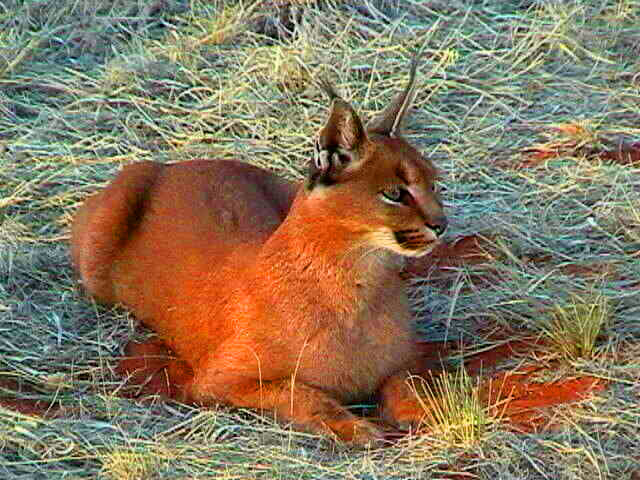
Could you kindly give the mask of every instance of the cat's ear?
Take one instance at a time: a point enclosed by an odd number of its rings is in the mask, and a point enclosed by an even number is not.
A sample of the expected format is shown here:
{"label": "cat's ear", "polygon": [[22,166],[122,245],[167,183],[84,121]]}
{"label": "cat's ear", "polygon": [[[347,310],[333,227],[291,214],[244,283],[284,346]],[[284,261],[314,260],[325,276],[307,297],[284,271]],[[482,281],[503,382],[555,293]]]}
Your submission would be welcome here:
{"label": "cat's ear", "polygon": [[319,85],[329,98],[331,102],[329,114],[325,124],[319,132],[316,141],[316,146],[314,159],[311,169],[310,179],[314,185],[318,183],[328,185],[335,183],[338,175],[347,168],[356,166],[360,159],[361,149],[367,138],[362,122],[352,106],[338,95],[331,84],[325,79],[321,79]]}
{"label": "cat's ear", "polygon": [[399,136],[401,132],[403,122],[407,117],[407,113],[411,106],[415,98],[416,92],[416,72],[423,49],[421,49],[413,57],[410,68],[409,81],[403,92],[397,95],[387,107],[375,117],[369,121],[366,127],[367,132],[393,137]]}

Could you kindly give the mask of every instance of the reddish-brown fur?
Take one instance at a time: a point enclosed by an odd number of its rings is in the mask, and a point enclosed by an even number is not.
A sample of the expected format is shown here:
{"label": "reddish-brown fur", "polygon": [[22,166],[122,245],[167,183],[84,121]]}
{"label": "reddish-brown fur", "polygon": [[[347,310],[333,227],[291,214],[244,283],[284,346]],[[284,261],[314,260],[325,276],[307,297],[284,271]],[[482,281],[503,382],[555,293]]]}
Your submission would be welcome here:
{"label": "reddish-brown fur", "polygon": [[[405,287],[398,275],[405,255],[422,255],[431,251],[445,225],[440,201],[433,189],[435,169],[399,135],[398,127],[412,99],[415,71],[414,60],[409,87],[366,130],[351,107],[325,85],[333,101],[330,117],[319,137],[319,152],[307,183],[295,186],[261,169],[237,162],[200,160],[168,165],[144,162],[125,167],[109,186],[83,203],[72,226],[72,259],[87,291],[101,302],[126,304],[142,322],[154,329],[176,354],[194,370],[194,376],[184,387],[183,398],[206,405],[216,403],[270,410],[279,418],[309,431],[332,434],[345,441],[364,444],[381,437],[376,426],[350,413],[342,405],[379,392],[386,420],[405,425],[419,423],[422,412],[405,381],[408,373],[417,371],[419,354],[414,339]],[[405,191],[402,204],[388,201],[386,194],[400,185]],[[395,238],[393,231],[412,231]]]}

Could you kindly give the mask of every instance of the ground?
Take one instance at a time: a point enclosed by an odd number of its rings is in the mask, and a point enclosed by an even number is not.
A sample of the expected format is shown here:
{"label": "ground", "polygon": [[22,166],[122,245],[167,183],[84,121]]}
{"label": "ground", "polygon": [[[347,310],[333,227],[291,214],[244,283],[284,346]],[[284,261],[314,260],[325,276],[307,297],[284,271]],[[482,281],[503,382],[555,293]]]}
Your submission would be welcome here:
{"label": "ground", "polygon": [[[164,478],[553,479],[637,479],[640,474],[640,181],[640,1],[595,1],[519,0],[451,1],[385,0],[347,1],[49,0],[6,0],[0,6],[0,471],[1,478],[132,479]],[[464,364],[492,421],[471,444],[453,443],[429,428],[417,433],[390,432],[388,447],[359,451],[285,428],[253,412],[224,408],[205,410],[137,392],[121,363],[128,345],[153,339],[124,309],[105,309],[84,297],[72,273],[67,246],[71,218],[81,201],[111,179],[123,164],[150,159],[163,162],[200,158],[233,158],[266,167],[290,179],[301,179],[313,151],[313,136],[324,120],[328,104],[313,80],[325,74],[367,119],[403,87],[412,53],[425,46],[418,98],[407,127],[408,138],[441,169],[441,187],[451,225],[447,245],[425,260],[409,264],[406,273],[426,360],[452,371]],[[546,334],[553,320],[577,312],[581,318],[601,304],[607,311],[591,352],[569,355]],[[374,405],[358,405],[355,409],[374,418]]]}

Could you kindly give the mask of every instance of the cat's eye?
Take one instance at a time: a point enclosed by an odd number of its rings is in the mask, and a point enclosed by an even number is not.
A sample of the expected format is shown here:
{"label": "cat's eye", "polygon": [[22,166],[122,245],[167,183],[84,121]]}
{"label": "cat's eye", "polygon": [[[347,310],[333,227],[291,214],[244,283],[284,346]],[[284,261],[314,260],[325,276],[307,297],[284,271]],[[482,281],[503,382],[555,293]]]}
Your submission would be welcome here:
{"label": "cat's eye", "polygon": [[398,186],[394,186],[383,190],[381,192],[383,200],[393,203],[401,203],[406,192],[403,188]]}
{"label": "cat's eye", "polygon": [[439,182],[435,182],[431,184],[431,190],[439,194],[444,192],[447,190],[445,185]]}

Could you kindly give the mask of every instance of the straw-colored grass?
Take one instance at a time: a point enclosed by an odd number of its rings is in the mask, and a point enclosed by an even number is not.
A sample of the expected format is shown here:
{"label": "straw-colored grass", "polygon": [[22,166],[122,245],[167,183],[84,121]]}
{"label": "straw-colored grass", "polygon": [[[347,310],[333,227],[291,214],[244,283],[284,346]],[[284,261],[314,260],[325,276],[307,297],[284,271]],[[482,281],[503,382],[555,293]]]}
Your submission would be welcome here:
{"label": "straw-colored grass", "polygon": [[[327,1],[116,0],[6,0],[0,3],[0,397],[44,402],[52,415],[41,418],[0,408],[0,478],[218,478],[401,479],[448,478],[455,474],[484,479],[628,479],[639,470],[640,392],[640,221],[638,166],[601,160],[595,150],[640,141],[640,1],[440,1],[402,0]],[[413,436],[381,450],[357,451],[284,427],[253,412],[222,408],[209,412],[172,402],[140,403],[118,397],[123,383],[114,370],[128,340],[149,336],[124,309],[100,307],[83,297],[71,269],[67,243],[71,218],[81,201],[111,180],[122,165],[143,160],[180,161],[196,158],[236,159],[265,167],[293,180],[303,178],[313,151],[313,136],[326,117],[327,101],[314,84],[314,76],[326,75],[367,120],[403,87],[411,54],[424,45],[418,97],[407,126],[408,137],[440,168],[451,237],[476,234],[491,240],[487,262],[428,273],[411,285],[418,330],[423,338],[461,340],[472,347],[504,339],[505,332],[535,331],[557,304],[565,312],[560,324],[579,325],[569,318],[590,318],[567,292],[595,292],[611,307],[605,336],[598,340],[593,354],[548,373],[559,378],[589,374],[606,380],[608,388],[578,405],[569,405],[550,412],[561,429],[540,434],[517,435],[498,424],[467,446],[449,444],[428,433]],[[557,143],[556,154],[529,163],[532,146]],[[517,363],[546,365],[547,358],[524,356]]]}
{"label": "straw-colored grass", "polygon": [[555,305],[549,316],[542,324],[542,331],[549,341],[551,349],[570,361],[593,358],[597,354],[596,343],[599,337],[604,334],[604,330],[611,326],[612,309],[607,297],[599,294],[593,294],[584,296],[573,295],[565,305]]}
{"label": "straw-colored grass", "polygon": [[428,378],[413,377],[413,390],[417,396],[424,411],[425,415],[422,428],[445,444],[454,447],[468,448],[476,444],[483,438],[488,426],[491,422],[487,407],[480,398],[480,390],[477,380],[472,379],[467,373],[461,363],[458,368],[452,371],[445,371],[437,375],[432,375]]}

